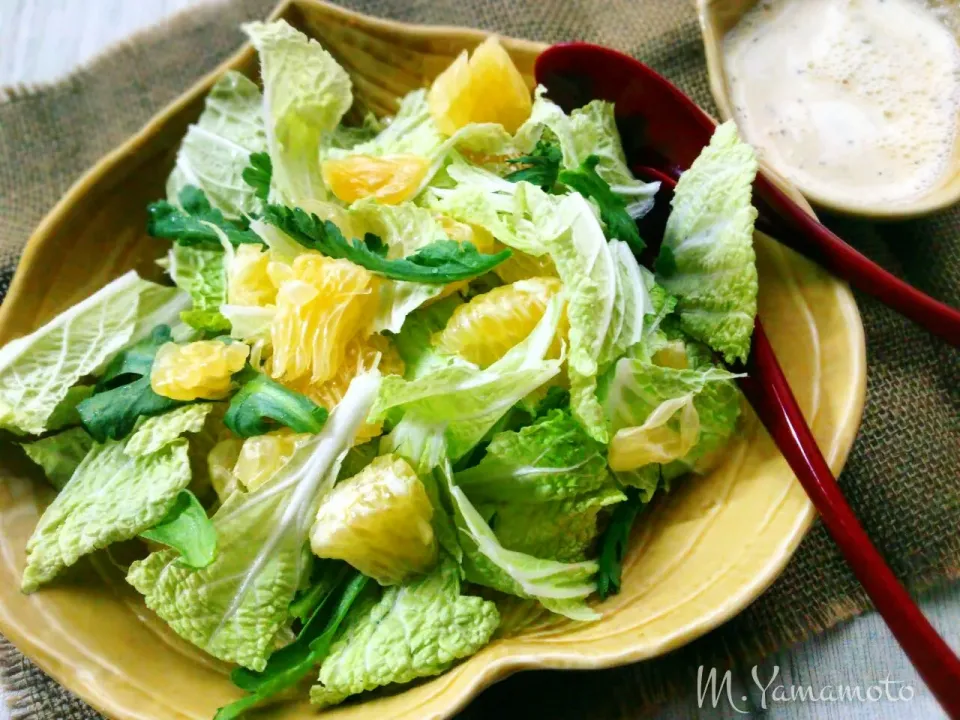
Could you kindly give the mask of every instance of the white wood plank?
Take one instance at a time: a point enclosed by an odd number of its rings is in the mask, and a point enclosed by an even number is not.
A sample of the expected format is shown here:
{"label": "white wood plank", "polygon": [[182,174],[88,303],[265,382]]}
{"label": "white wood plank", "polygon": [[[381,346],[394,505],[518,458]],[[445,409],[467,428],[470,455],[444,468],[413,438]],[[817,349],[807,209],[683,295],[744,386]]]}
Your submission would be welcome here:
{"label": "white wood plank", "polygon": [[112,44],[181,10],[215,0],[0,0],[0,86],[21,83],[26,84],[53,81],[80,64],[87,62]]}

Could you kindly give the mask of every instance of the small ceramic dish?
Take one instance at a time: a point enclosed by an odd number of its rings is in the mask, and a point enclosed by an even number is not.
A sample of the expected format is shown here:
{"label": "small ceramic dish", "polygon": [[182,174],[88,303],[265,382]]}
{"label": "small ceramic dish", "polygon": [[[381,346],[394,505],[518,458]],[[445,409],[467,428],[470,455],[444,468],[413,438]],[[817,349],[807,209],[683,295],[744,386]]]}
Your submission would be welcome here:
{"label": "small ceramic dish", "polygon": [[[472,657],[439,677],[325,711],[323,717],[354,720],[386,718],[415,720],[452,715],[486,686],[519,670],[555,668],[595,669],[649,659],[689,642],[728,619],[752,602],[781,572],[815,517],[809,500],[755,417],[747,412],[742,431],[721,466],[707,476],[679,484],[636,530],[624,568],[623,591],[597,607],[603,619],[585,625],[547,618],[503,635]],[[183,642],[145,608],[141,598],[125,581],[119,555],[97,554],[45,589],[26,597],[18,592],[26,542],[50,496],[37,472],[8,439],[0,443],[0,631],[50,675],[109,717],[121,720],[210,720],[216,709],[240,696],[227,677],[230,668]],[[0,314],[0,345],[31,330],[130,268],[158,279],[153,261],[165,248],[144,234],[146,202],[164,195],[164,183],[187,125],[199,116],[204,96],[222,71],[233,68],[256,76],[254,52],[248,46],[157,116],[140,133],[105,158],[68,192],[31,238]],[[850,289],[794,253],[758,233],[757,240],[761,315],[783,368],[834,473],[841,471],[859,425],[866,390],[863,328]],[[275,13],[321,42],[352,75],[357,103],[380,114],[394,112],[398,96],[428,83],[463,50],[481,43],[486,33],[456,28],[418,27],[369,18],[313,0],[293,0]],[[503,42],[532,86],[532,64],[544,45],[505,38]],[[317,717],[305,700],[271,706],[257,717],[300,719]]]}
{"label": "small ceramic dish", "polygon": [[[833,197],[796,183],[797,189],[814,205],[835,212],[878,220],[897,220],[922,216],[948,207],[960,201],[960,134],[958,134],[950,168],[936,184],[922,194],[899,202],[854,203]],[[745,13],[755,6],[758,0],[697,0],[698,15],[704,44],[711,92],[722,120],[735,119],[724,61],[723,46],[724,38],[738,23]],[[775,163],[770,163],[781,176],[789,177],[789,173]],[[749,142],[751,138],[745,135],[744,139]]]}

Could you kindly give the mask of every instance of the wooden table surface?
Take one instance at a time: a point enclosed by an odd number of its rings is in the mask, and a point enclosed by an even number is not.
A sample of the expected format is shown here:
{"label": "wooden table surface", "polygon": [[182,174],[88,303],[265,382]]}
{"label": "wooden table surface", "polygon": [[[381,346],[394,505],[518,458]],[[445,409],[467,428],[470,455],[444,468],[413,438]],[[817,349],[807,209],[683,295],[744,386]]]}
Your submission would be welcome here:
{"label": "wooden table surface", "polygon": [[[945,717],[924,687],[877,615],[868,614],[789,650],[782,651],[764,662],[756,671],[761,683],[767,685],[776,666],[780,672],[765,694],[766,710],[762,706],[764,694],[751,677],[751,668],[741,669],[734,680],[732,695],[736,708],[724,701],[714,710],[708,697],[701,709],[696,688],[658,714],[661,720],[718,719],[761,717],[777,720],[925,720]],[[160,21],[174,13],[212,0],[0,0],[0,86],[37,83],[54,80],[137,30]],[[889,679],[887,687],[894,698],[902,687],[914,690],[910,701],[867,701],[821,702],[777,700],[773,689],[781,683],[787,690],[810,687],[818,695],[838,686],[859,686],[865,698],[870,687]],[[925,596],[921,606],[941,633],[949,631],[955,648],[960,649],[960,585]],[[0,701],[0,720],[11,719]],[[59,720],[52,718],[32,718],[28,720]]]}

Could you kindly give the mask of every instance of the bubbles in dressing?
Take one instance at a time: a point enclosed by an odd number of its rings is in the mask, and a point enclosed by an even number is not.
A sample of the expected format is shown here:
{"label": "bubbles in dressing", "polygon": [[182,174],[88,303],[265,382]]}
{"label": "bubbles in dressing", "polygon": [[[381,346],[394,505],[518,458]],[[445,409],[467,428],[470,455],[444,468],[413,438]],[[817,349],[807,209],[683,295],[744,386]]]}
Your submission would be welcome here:
{"label": "bubbles in dressing", "polygon": [[735,118],[745,136],[778,171],[819,196],[852,204],[905,201],[935,186],[944,176],[957,149],[958,113],[960,109],[960,46],[948,23],[953,19],[945,9],[936,9],[919,0],[760,0],[724,39],[724,60]]}

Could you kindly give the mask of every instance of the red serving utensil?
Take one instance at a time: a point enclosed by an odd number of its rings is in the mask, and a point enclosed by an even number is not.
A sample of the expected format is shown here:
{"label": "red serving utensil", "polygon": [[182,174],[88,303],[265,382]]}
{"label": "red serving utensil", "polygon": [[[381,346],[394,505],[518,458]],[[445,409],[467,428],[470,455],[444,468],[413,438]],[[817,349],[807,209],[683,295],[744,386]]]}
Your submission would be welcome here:
{"label": "red serving utensil", "polygon": [[[804,418],[781,369],[761,323],[758,319],[740,387],[804,488],[858,580],[922,678],[951,718],[960,718],[960,660],[930,624],[882,558],[847,503]],[[627,129],[621,128],[626,151],[639,177],[663,182],[654,210],[641,220],[641,233],[650,241],[661,239],[676,176],[692,163],[712,134],[713,122],[674,86],[638,61],[606,48],[579,43],[549,47],[536,62],[536,77],[559,103],[569,109],[598,98],[616,102],[618,121],[623,114]],[[759,177],[754,197],[763,184],[783,198],[783,202],[797,207],[767,181]],[[954,328],[953,339],[960,339],[960,322]],[[840,245],[846,244],[818,225]],[[640,131],[640,143],[629,127]],[[873,264],[851,249],[866,264]]]}
{"label": "red serving utensil", "polygon": [[[674,179],[689,166],[708,142],[715,126],[715,122],[669,81],[635,59],[611,49],[585,43],[553,45],[540,55],[536,63],[536,80],[548,88],[552,99],[567,108],[579,107],[593,99],[600,98],[614,102],[627,155],[633,163],[654,168]],[[960,345],[960,310],[933,299],[885,270],[860,253],[805,212],[765,175],[759,173],[754,188],[754,203],[759,212],[758,228],[813,260],[859,290],[874,297],[956,347]]]}

